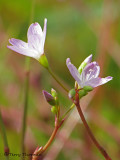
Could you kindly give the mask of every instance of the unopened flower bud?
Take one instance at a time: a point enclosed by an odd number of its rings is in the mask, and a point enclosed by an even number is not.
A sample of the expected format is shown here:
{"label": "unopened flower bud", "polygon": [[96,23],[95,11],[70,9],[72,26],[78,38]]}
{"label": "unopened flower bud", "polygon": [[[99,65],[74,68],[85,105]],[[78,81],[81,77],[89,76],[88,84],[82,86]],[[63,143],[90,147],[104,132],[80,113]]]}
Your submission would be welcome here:
{"label": "unopened flower bud", "polygon": [[88,92],[92,91],[94,89],[90,86],[84,86],[83,89]]}
{"label": "unopened flower bud", "polygon": [[51,92],[52,95],[55,99],[57,97],[57,93],[52,87]]}
{"label": "unopened flower bud", "polygon": [[68,96],[70,99],[74,98],[76,93],[75,89],[71,89],[68,94]]}
{"label": "unopened flower bud", "polygon": [[54,98],[51,94],[44,90],[43,89],[43,94],[46,100],[49,104],[53,106],[56,105],[56,102]]}
{"label": "unopened flower bud", "polygon": [[54,106],[52,106],[51,111],[52,113],[57,114],[57,108]]}
{"label": "unopened flower bud", "polygon": [[79,93],[79,98],[83,98],[82,97],[88,94],[87,93],[85,90],[80,90]]}
{"label": "unopened flower bud", "polygon": [[57,105],[59,104],[58,95],[56,91],[52,88],[51,91],[51,93],[54,98],[56,102],[56,106]]}

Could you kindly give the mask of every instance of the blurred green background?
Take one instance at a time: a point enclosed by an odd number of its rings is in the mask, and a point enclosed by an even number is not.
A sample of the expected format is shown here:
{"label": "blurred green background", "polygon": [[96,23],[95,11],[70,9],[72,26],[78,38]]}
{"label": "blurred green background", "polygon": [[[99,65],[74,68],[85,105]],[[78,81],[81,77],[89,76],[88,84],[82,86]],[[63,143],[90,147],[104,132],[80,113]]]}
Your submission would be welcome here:
{"label": "blurred green background", "polygon": [[[120,8],[119,10],[120,0],[69,0],[35,0],[34,16],[32,22],[38,22],[43,28],[44,18],[47,18],[48,22],[47,27],[47,33],[45,45],[45,52],[51,67],[54,72],[69,89],[73,88],[74,80],[71,76],[66,66],[66,58],[70,58],[73,64],[78,67],[85,58],[91,54],[93,54],[93,59],[98,61],[98,62],[101,67],[101,76],[105,77],[109,75],[115,78],[107,84],[96,89],[95,90],[95,94],[90,103],[88,103],[86,112],[88,116],[88,122],[95,136],[103,147],[104,147],[114,160],[120,160],[120,77]],[[27,30],[30,24],[32,0],[0,0],[0,107],[5,125],[7,134],[8,141],[11,153],[20,153],[21,126],[23,111],[25,80],[25,57],[6,48],[9,38],[15,38],[27,41]],[[50,136],[54,126],[54,115],[50,112],[50,107],[45,100],[42,94],[42,90],[44,89],[50,92],[51,87],[58,91],[61,107],[61,114],[67,110],[71,103],[66,94],[52,78],[46,70],[35,60],[31,59],[30,72],[30,86],[29,101],[27,125],[27,129],[25,143],[26,153],[33,153],[36,147],[44,145]],[[104,159],[88,137],[87,133],[81,123],[78,122],[70,134],[65,144],[57,155],[55,159],[60,160],[100,160]],[[3,146],[3,139],[0,133],[0,153],[4,153]],[[20,157],[11,156],[9,160],[16,160]],[[72,124],[72,119],[70,119],[68,124]],[[27,156],[25,160],[31,159],[32,158]],[[43,156],[49,151],[50,147]],[[1,156],[0,160],[4,160]],[[67,129],[65,133],[67,134]]]}

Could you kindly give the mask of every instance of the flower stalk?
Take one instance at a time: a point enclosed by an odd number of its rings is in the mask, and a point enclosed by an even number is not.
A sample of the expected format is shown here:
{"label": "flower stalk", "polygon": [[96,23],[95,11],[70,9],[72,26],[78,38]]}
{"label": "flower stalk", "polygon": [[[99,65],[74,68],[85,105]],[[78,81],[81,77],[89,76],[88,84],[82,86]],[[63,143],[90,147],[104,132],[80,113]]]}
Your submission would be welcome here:
{"label": "flower stalk", "polygon": [[74,104],[75,104],[79,114],[84,125],[87,131],[87,132],[89,135],[91,139],[101,153],[104,157],[106,160],[112,160],[105,150],[98,142],[94,136],[86,121],[80,106],[79,99],[79,95],[77,89],[76,91],[75,100],[73,100]]}
{"label": "flower stalk", "polygon": [[65,119],[65,118],[70,111],[75,107],[75,106],[74,102],[70,107],[63,115],[61,118],[61,120]]}
{"label": "flower stalk", "polygon": [[[25,92],[24,103],[24,107],[23,116],[22,123],[21,138],[21,153],[24,153],[24,141],[25,137],[26,125],[27,114],[28,106],[29,90],[29,84],[30,70],[30,58],[28,57],[26,57],[25,62],[26,73],[25,82]],[[30,19],[30,23],[32,22],[34,14],[35,2],[35,0],[32,0],[31,5],[31,10]]]}
{"label": "flower stalk", "polygon": [[21,153],[24,153],[24,142],[25,136],[26,126],[27,112],[28,108],[28,104],[29,90],[29,82],[30,68],[29,69],[30,65],[30,60],[27,56],[26,62],[27,64],[26,68],[26,72],[25,87],[25,93],[24,108],[23,114],[22,129],[21,144]]}
{"label": "flower stalk", "polygon": [[9,148],[7,139],[6,132],[4,124],[1,113],[1,110],[0,112],[0,124],[1,132],[3,137],[4,145],[4,151],[6,158],[6,160],[9,160],[9,156],[8,158],[9,152]]}
{"label": "flower stalk", "polygon": [[59,123],[58,118],[54,118],[56,119],[55,122],[55,127],[52,134],[50,138],[44,147],[43,146],[42,153],[49,147],[53,140],[56,135],[57,132],[59,127]]}
{"label": "flower stalk", "polygon": [[59,121],[59,116],[56,115],[55,118],[55,127],[51,135],[51,136],[48,141],[45,145],[44,147],[39,147],[41,148],[36,149],[33,155],[32,160],[38,160],[39,156],[44,153],[51,144],[53,141],[56,135],[58,130],[61,126],[63,123],[63,122],[62,120],[60,124]]}
{"label": "flower stalk", "polygon": [[58,84],[67,92],[69,92],[69,91],[58,79],[51,70],[50,68],[47,68],[48,71]]}

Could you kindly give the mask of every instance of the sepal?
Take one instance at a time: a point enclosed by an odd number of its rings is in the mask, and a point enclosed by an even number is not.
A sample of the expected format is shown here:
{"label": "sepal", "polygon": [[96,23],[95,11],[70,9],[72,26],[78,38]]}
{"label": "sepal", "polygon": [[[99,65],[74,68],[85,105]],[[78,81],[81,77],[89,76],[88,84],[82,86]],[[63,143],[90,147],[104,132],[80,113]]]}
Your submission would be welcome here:
{"label": "sepal", "polygon": [[40,64],[44,67],[48,69],[49,67],[48,61],[46,55],[44,54],[42,54],[38,60]]}

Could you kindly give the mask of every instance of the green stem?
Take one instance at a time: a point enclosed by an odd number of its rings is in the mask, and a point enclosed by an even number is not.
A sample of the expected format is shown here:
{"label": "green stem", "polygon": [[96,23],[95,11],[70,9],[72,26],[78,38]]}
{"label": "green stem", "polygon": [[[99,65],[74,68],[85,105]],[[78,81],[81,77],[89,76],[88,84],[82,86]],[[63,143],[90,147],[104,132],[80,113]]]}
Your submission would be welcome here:
{"label": "green stem", "polygon": [[104,149],[98,142],[94,136],[91,130],[88,125],[83,113],[80,106],[79,101],[79,95],[76,91],[76,100],[74,102],[78,111],[79,114],[84,125],[86,129],[88,134],[93,142],[104,157],[106,160],[112,160]]}
{"label": "green stem", "polygon": [[69,92],[69,91],[58,79],[51,70],[50,68],[47,68],[48,71],[51,75],[62,88],[67,92]]}
{"label": "green stem", "polygon": [[[26,57],[26,61],[25,64],[26,68],[26,72],[25,87],[25,92],[24,107],[24,111],[23,115],[22,128],[21,143],[21,153],[24,153],[24,141],[25,137],[26,125],[27,114],[28,106],[29,90],[29,82],[30,68],[30,58],[28,57]],[[30,25],[32,23],[34,12],[35,4],[35,0],[32,0],[31,4],[31,8],[30,21]],[[23,157],[22,158],[23,160]]]}
{"label": "green stem", "polygon": [[9,148],[7,139],[6,132],[4,125],[3,118],[2,120],[1,110],[0,113],[0,124],[1,132],[3,137],[4,145],[4,151],[6,156],[6,160],[9,160],[9,156],[8,158],[9,152]]}
{"label": "green stem", "polygon": [[31,24],[33,22],[34,16],[35,2],[35,0],[32,0],[31,5],[30,18],[30,22],[29,23]]}
{"label": "green stem", "polygon": [[29,74],[30,72],[29,67],[30,61],[28,57],[27,56],[26,62],[27,60],[27,67],[28,67],[26,71],[25,87],[25,93],[24,108],[23,118],[22,127],[22,132],[21,147],[21,153],[24,153],[24,142],[25,136],[26,126],[27,112],[28,108],[28,104],[29,90]]}
{"label": "green stem", "polygon": [[68,113],[75,107],[75,106],[74,102],[70,107],[63,115],[61,118],[61,120],[65,118]]}

